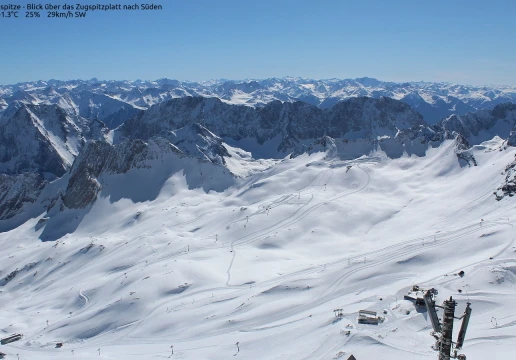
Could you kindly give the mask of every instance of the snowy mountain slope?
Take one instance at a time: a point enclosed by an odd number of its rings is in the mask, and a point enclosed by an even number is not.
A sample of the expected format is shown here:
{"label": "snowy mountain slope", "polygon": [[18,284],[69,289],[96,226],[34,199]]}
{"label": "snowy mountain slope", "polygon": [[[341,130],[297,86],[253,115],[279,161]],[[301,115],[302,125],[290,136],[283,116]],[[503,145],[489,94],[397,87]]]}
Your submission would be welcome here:
{"label": "snowy mountain slope", "polygon": [[355,97],[367,96],[375,98],[388,97],[405,102],[422,114],[427,122],[432,124],[453,114],[464,115],[469,112],[492,108],[501,103],[516,101],[516,88],[508,86],[471,86],[442,83],[418,82],[397,83],[381,81],[372,78],[318,80],[289,77],[255,80],[216,80],[199,83],[164,79],[153,81],[100,81],[96,79],[63,81],[49,80],[0,86],[0,112],[15,100],[36,104],[40,103],[57,104],[66,103],[76,109],[82,117],[97,118],[105,122],[110,128],[114,128],[133,116],[137,109],[145,109],[158,103],[181,97],[216,97],[226,103],[260,107],[273,101],[290,102],[302,101],[321,108],[330,108],[340,101]]}
{"label": "snowy mountain slope", "polygon": [[106,123],[110,128],[114,128],[119,125],[128,118],[136,114],[136,108],[123,101],[117,99],[106,95],[84,90],[78,93],[76,92],[70,92],[69,99],[70,105],[77,107],[79,116],[89,119],[99,119]]}
{"label": "snowy mountain slope", "polygon": [[[127,103],[107,95],[85,90],[74,89],[71,91],[67,87],[63,88],[57,88],[52,86],[48,86],[31,93],[27,91],[21,90],[16,91],[13,95],[4,98],[0,104],[0,109],[6,116],[7,108],[11,104],[41,105],[57,105],[71,116],[78,116],[88,119],[96,119],[104,121],[108,126],[113,128],[119,125],[128,118],[136,114],[138,108]],[[18,109],[20,105],[15,105]]]}
{"label": "snowy mountain slope", "polygon": [[30,105],[19,103],[19,108],[10,116],[3,116],[0,126],[0,169],[1,173],[15,174],[26,171],[46,174],[48,178],[60,177],[69,168],[87,139],[103,139],[106,132],[103,124],[96,121],[91,121],[69,113],[59,106],[55,105]]}
{"label": "snowy mountain slope", "polygon": [[[45,228],[41,235],[42,240],[48,241],[58,239],[68,232],[73,232],[98,199],[107,198],[112,202],[116,202],[122,199],[129,199],[134,202],[152,201],[157,197],[163,185],[172,174],[182,172],[192,188],[200,188],[206,191],[221,191],[233,182],[233,176],[227,169],[208,160],[202,161],[195,158],[185,156],[179,149],[165,139],[161,138],[153,138],[147,142],[140,140],[129,140],[113,146],[104,142],[97,141],[88,143],[84,150],[76,160],[66,180],[66,188],[48,210],[45,216]],[[203,179],[203,171],[208,171],[211,175],[207,178]]]}
{"label": "snowy mountain slope", "polygon": [[510,137],[510,133],[516,124],[516,105],[511,103],[497,105],[492,111],[486,110],[476,113],[472,113],[462,116],[453,115],[443,120],[439,123],[445,133],[459,133],[466,138],[470,145],[475,145],[491,139],[496,136],[506,139]]}
{"label": "snowy mountain slope", "polygon": [[[492,193],[506,177],[500,173],[516,157],[515,147],[504,148],[504,140],[497,138],[470,149],[479,164],[474,167],[460,167],[455,154],[456,141],[446,139],[440,146],[428,149],[424,157],[406,155],[392,159],[380,150],[350,161],[328,142],[328,150],[284,159],[268,169],[245,178],[229,177],[226,185],[213,191],[200,185],[206,182],[223,183],[220,165],[201,163],[187,156],[178,161],[176,151],[168,157],[145,160],[151,168],[135,168],[123,174],[104,172],[98,181],[103,185],[96,202],[87,209],[66,209],[38,227],[39,217],[0,235],[2,260],[0,268],[0,333],[23,332],[24,340],[0,347],[1,351],[21,359],[91,359],[151,359],[155,358],[214,359],[240,358],[249,359],[347,359],[351,353],[358,359],[373,359],[380,351],[385,360],[404,358],[436,359],[427,313],[416,309],[412,303],[401,299],[413,284],[439,289],[438,303],[452,295],[459,302],[458,315],[469,300],[474,311],[463,351],[470,359],[506,359],[515,345],[516,333],[511,305],[516,299],[516,250],[513,215],[516,206],[509,196],[497,202]],[[357,324],[357,313],[361,308],[380,312],[386,320],[377,326]],[[44,233],[58,230],[79,216],[73,232],[48,243],[37,239]],[[343,318],[335,318],[333,309],[342,308]],[[64,342],[63,348],[55,348],[56,342]],[[462,269],[465,277],[456,275]]]}
{"label": "snowy mountain slope", "polygon": [[[30,107],[23,105],[15,114],[0,125],[1,163],[1,170],[5,173],[17,173],[27,171],[53,174],[60,177],[70,165],[77,150],[76,133],[75,128],[71,126],[72,134],[72,141],[68,143],[66,135],[68,130],[64,128],[66,120],[65,114],[56,112],[56,107]],[[42,113],[38,113],[34,110],[42,110]]]}
{"label": "snowy mountain slope", "polygon": [[198,157],[203,160],[211,162],[215,164],[225,165],[225,157],[232,157],[224,145],[222,139],[217,136],[201,125],[197,123],[193,123],[174,131],[171,131],[167,138],[184,153],[194,157]]}
{"label": "snowy mountain slope", "polygon": [[[478,109],[488,109],[497,104],[489,102],[489,105],[481,105],[477,107],[464,102],[460,99],[453,96],[445,95],[438,97],[436,95],[426,96],[426,101],[417,91],[406,94],[401,100],[423,115],[426,120],[431,123],[434,123],[443,118],[445,118],[453,114],[463,115],[470,112],[474,112]],[[506,101],[510,102],[515,99],[509,97]]]}
{"label": "snowy mountain slope", "polygon": [[[49,181],[62,177],[69,169],[87,140],[106,141],[107,128],[97,120],[87,120],[65,110],[57,105],[31,105],[18,102],[11,105],[12,112],[8,109],[0,119],[0,172],[2,176],[0,188],[0,232],[15,227],[27,220],[42,213],[48,205],[48,197],[53,198],[57,196],[55,185],[50,185]],[[47,191],[43,191],[44,187],[48,187]]]}

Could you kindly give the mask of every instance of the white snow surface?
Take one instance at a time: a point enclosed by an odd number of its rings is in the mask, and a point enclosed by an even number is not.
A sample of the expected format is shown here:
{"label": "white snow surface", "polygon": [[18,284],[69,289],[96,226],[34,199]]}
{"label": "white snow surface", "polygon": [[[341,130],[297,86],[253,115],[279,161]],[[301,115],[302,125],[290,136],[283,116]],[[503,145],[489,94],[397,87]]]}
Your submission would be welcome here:
{"label": "white snow surface", "polygon": [[[181,170],[168,177],[156,196],[145,196],[145,184],[137,185],[138,198],[154,200],[135,202],[126,197],[111,198],[108,194],[130,192],[133,185],[147,169],[134,169],[125,174],[108,176],[97,202],[89,210],[68,210],[68,219],[82,218],[77,230],[55,241],[42,242],[39,237],[45,226],[36,226],[41,216],[0,235],[0,336],[23,332],[23,340],[0,347],[9,359],[135,359],[346,359],[352,354],[358,359],[437,359],[428,315],[402,297],[414,285],[438,289],[437,304],[451,296],[458,301],[456,316],[460,316],[468,300],[473,311],[463,350],[468,359],[509,359],[516,346],[516,284],[515,202],[510,196],[496,202],[493,192],[504,179],[500,172],[516,157],[516,147],[499,150],[503,140],[496,138],[472,149],[479,166],[461,167],[454,152],[455,142],[447,141],[437,148],[429,148],[425,157],[407,156],[391,160],[380,151],[354,160],[340,160],[339,154],[319,152],[267,163],[262,160],[241,170],[243,176],[219,193],[191,187]],[[386,317],[378,326],[356,323],[360,309],[374,310]],[[252,160],[250,154],[228,146],[234,169]],[[333,309],[343,308],[343,318],[335,318]],[[18,268],[18,274],[7,283],[4,279]],[[456,321],[454,339],[460,328]]]}

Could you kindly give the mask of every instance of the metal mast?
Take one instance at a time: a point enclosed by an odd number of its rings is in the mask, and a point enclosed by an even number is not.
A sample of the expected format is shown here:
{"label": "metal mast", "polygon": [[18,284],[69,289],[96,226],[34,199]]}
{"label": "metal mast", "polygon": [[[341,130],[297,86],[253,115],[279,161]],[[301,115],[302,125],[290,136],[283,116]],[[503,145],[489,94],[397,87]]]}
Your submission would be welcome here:
{"label": "metal mast", "polygon": [[[468,301],[464,314],[458,318],[454,316],[455,309],[457,302],[451,297],[443,302],[443,306],[436,305],[433,298],[438,291],[434,289],[430,289],[423,297],[434,332],[430,333],[437,339],[436,347],[439,352],[438,360],[448,360],[453,359],[466,360],[466,355],[456,353],[462,348],[471,315],[472,310]],[[456,343],[452,342],[453,330],[453,325],[454,319],[462,320],[461,326]],[[442,323],[440,322],[435,308],[443,309]]]}
{"label": "metal mast", "polygon": [[442,327],[441,336],[439,340],[439,360],[450,360],[451,358],[453,328],[454,314],[457,303],[450,296],[450,299],[444,301],[444,310]]}

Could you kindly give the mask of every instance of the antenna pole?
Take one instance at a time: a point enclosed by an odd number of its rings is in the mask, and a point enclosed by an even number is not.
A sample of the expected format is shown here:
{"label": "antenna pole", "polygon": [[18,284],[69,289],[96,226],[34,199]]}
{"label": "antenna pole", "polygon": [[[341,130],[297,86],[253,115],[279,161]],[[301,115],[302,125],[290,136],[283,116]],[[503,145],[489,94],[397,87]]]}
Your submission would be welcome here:
{"label": "antenna pole", "polygon": [[425,293],[424,297],[424,301],[431,321],[434,332],[437,333],[441,332],[441,325],[439,321],[435,307],[435,302],[432,297],[432,293],[430,290]]}
{"label": "antenna pole", "polygon": [[442,328],[441,336],[439,340],[439,360],[450,360],[451,358],[452,339],[453,329],[454,314],[455,308],[457,303],[450,296],[449,300],[444,301],[444,310]]}
{"label": "antenna pole", "polygon": [[456,349],[461,349],[464,342],[465,337],[471,314],[471,310],[470,303],[467,303],[467,304],[463,318],[462,324],[459,332],[458,339],[456,345]]}

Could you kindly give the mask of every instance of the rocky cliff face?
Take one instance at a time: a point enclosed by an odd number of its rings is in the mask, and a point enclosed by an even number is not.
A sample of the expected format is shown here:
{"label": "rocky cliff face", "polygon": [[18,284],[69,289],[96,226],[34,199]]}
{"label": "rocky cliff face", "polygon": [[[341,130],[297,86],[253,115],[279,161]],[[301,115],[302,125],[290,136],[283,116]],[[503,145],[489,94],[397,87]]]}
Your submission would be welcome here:
{"label": "rocky cliff face", "polygon": [[12,107],[11,111],[6,111],[0,119],[0,172],[2,176],[0,188],[0,220],[9,219],[24,211],[24,206],[36,202],[42,190],[49,182],[61,177],[69,170],[75,158],[80,152],[88,139],[96,139],[103,142],[108,131],[104,124],[98,121],[85,119],[56,105],[31,105],[20,102],[16,102]]}
{"label": "rocky cliff face", "polygon": [[516,124],[515,126],[511,131],[507,140],[507,144],[510,146],[516,146]]}
{"label": "rocky cliff face", "polygon": [[32,173],[25,173],[12,176],[13,175],[0,174],[0,220],[5,220],[10,219],[21,212],[25,204],[32,204],[36,202],[43,189],[47,183],[40,174]]}
{"label": "rocky cliff face", "polygon": [[[14,115],[0,124],[0,171],[9,174],[16,174],[24,172],[46,173],[50,176],[58,177],[63,175],[67,168],[70,164],[68,154],[60,154],[56,145],[65,145],[61,142],[60,144],[53,143],[50,137],[61,140],[64,138],[66,129],[59,125],[50,131],[45,129],[45,124],[39,119],[35,113],[25,106],[22,106]],[[52,120],[50,125],[56,125]]]}
{"label": "rocky cliff face", "polygon": [[345,137],[369,139],[376,139],[383,136],[395,136],[398,131],[412,128],[412,127],[425,124],[421,115],[404,103],[385,97],[379,99],[375,99],[364,97],[350,99],[337,104],[331,109],[325,110],[329,119],[328,135],[335,137]]}
{"label": "rocky cliff face", "polygon": [[102,123],[95,121],[90,121],[80,117],[72,115],[57,105],[28,105],[19,103],[17,110],[10,116],[3,116],[0,122],[0,172],[10,174],[18,174],[24,172],[30,172],[43,174],[45,178],[50,179],[62,176],[70,167],[75,157],[81,150],[87,139],[103,139],[107,131]]}
{"label": "rocky cliff face", "polygon": [[291,103],[272,102],[261,108],[228,105],[215,98],[192,98],[175,99],[153,106],[148,111],[143,111],[136,117],[127,121],[115,131],[115,142],[137,137],[145,139],[196,123],[201,124],[218,136],[235,140],[250,138],[256,139],[260,145],[279,136],[281,141],[277,148],[278,153],[286,154],[294,149],[298,143],[306,140],[310,141],[326,135],[336,138],[363,139],[373,140],[380,136],[394,136],[398,131],[425,124],[422,117],[407,105],[401,102],[387,98],[376,99],[366,98],[353,98],[340,103],[333,108],[324,110],[308,104],[299,102]]}
{"label": "rocky cliff face", "polygon": [[516,157],[515,160],[506,166],[503,174],[505,175],[504,180],[502,184],[494,193],[498,201],[503,199],[506,196],[513,197],[516,193]]}
{"label": "rocky cliff face", "polygon": [[99,192],[102,188],[99,178],[101,174],[123,174],[131,169],[138,168],[149,168],[147,161],[158,158],[164,154],[174,152],[181,155],[181,152],[166,140],[161,138],[155,138],[148,142],[137,139],[130,139],[114,146],[104,142],[98,141],[89,142],[82,153],[76,160],[71,170],[68,185],[62,199],[62,203],[66,208],[75,209],[83,208],[93,203],[96,199]]}
{"label": "rocky cliff face", "polygon": [[194,157],[220,165],[225,165],[224,157],[230,157],[230,155],[225,147],[224,147],[222,139],[214,134],[203,126],[197,123],[194,123],[169,133],[167,139],[185,154]]}
{"label": "rocky cliff face", "polygon": [[504,139],[508,139],[512,130],[516,124],[516,104],[509,103],[505,103],[496,106],[493,110],[485,110],[461,116],[453,115],[444,119],[437,124],[442,130],[447,137],[454,137],[460,133],[467,141],[470,146],[474,145],[493,138],[494,136],[498,136]]}
{"label": "rocky cliff face", "polygon": [[[124,180],[117,175],[121,175],[138,178],[138,186],[142,188],[143,192],[158,194],[162,183],[172,174],[181,170],[188,179],[188,183],[192,188],[203,187],[207,190],[212,189],[216,191],[223,190],[234,177],[223,165],[223,156],[229,156],[226,149],[221,145],[217,143],[218,138],[197,124],[181,131],[195,131],[195,137],[204,136],[206,147],[202,147],[202,141],[192,143],[183,148],[188,150],[197,149],[193,156],[187,154],[174,145],[169,139],[161,137],[154,137],[146,141],[138,139],[129,139],[114,145],[99,141],[92,141],[88,143],[81,154],[76,160],[69,173],[68,185],[61,196],[52,206],[48,213],[53,214],[69,209],[83,209],[93,204],[101,192],[105,190],[106,196],[119,196],[125,191],[129,194],[134,193],[132,185],[125,189],[121,184]],[[144,196],[136,195],[134,201],[143,201]],[[171,138],[178,138],[180,131],[171,134]],[[203,171],[208,172],[209,176],[203,177]],[[189,137],[182,136],[181,139],[186,141]],[[134,184],[133,179],[128,182]],[[185,145],[183,141],[180,146]]]}

